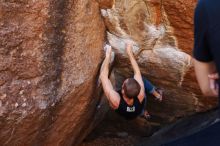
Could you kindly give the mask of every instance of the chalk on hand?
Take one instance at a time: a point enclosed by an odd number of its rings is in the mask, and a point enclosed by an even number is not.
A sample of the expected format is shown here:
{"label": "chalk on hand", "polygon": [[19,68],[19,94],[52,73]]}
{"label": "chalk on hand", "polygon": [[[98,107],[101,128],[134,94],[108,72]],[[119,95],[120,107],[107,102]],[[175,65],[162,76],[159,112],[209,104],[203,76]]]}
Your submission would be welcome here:
{"label": "chalk on hand", "polygon": [[[110,63],[113,63],[115,56],[114,50],[113,52],[112,50]],[[104,48],[105,53],[109,48],[110,50],[111,46],[110,45],[106,44]]]}

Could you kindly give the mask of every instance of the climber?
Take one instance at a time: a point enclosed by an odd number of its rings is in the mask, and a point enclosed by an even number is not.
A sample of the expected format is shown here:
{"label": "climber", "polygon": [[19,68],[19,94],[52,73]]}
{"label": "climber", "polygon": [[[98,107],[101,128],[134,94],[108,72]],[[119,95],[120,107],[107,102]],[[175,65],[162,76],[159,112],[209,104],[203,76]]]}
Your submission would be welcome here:
{"label": "climber", "polygon": [[129,78],[124,81],[121,90],[117,92],[114,89],[108,77],[109,71],[109,65],[111,57],[112,52],[112,48],[108,47],[106,51],[106,56],[101,68],[100,77],[104,92],[107,98],[112,109],[113,109],[120,115],[129,120],[130,120],[134,119],[140,115],[141,116],[146,119],[150,117],[149,113],[145,110],[146,100],[146,96],[145,91],[148,93],[152,94],[157,100],[162,101],[162,90],[157,90],[149,81],[144,78],[142,78],[141,73],[132,51],[132,45],[133,44],[130,43],[126,44],[126,51],[130,60],[132,66],[134,71],[134,78]]}
{"label": "climber", "polygon": [[219,50],[220,42],[219,40],[220,36],[220,18],[220,11],[219,7],[220,5],[220,1],[218,0],[208,1],[210,0],[199,0],[196,8],[194,20],[195,27],[194,31],[195,39],[193,55],[194,55],[194,62],[195,70],[198,82],[202,91],[204,95],[218,97],[219,95],[219,78],[218,74],[220,71],[220,48]]}

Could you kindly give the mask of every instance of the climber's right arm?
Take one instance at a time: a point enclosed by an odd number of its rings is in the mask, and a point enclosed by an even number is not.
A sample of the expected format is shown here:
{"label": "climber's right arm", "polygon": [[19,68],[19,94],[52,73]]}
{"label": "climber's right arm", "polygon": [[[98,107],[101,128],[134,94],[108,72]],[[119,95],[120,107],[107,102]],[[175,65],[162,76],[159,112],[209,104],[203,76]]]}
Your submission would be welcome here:
{"label": "climber's right arm", "polygon": [[139,101],[142,102],[144,100],[145,94],[145,90],[143,81],[141,73],[138,65],[134,57],[132,50],[132,45],[133,44],[129,43],[127,44],[126,45],[126,50],[130,60],[132,67],[134,71],[134,78],[139,84],[141,88],[140,92],[138,96]]}
{"label": "climber's right arm", "polygon": [[111,48],[108,48],[106,51],[106,56],[105,60],[104,60],[101,68],[100,77],[103,89],[106,96],[110,104],[110,105],[113,109],[117,109],[119,106],[120,100],[120,96],[114,89],[108,77],[109,71],[109,65],[111,57]]}

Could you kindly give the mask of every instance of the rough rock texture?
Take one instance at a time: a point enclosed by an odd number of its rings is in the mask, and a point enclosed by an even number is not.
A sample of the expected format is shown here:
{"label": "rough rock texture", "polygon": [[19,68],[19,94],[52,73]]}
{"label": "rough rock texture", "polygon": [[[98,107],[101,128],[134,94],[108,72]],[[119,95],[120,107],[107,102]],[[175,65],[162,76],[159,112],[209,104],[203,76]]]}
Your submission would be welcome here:
{"label": "rough rock texture", "polygon": [[[132,75],[132,70],[124,50],[125,42],[131,40],[135,43],[134,51],[143,74],[156,85],[164,89],[165,93],[165,100],[161,103],[156,102],[149,96],[148,109],[153,116],[157,117],[153,124],[158,125],[172,121],[180,117],[207,110],[217,105],[216,99],[202,96],[200,92],[193,73],[191,55],[193,43],[192,21],[193,11],[196,1],[190,0],[78,0],[0,0],[0,130],[0,145],[77,145],[91,130],[97,122],[101,120],[106,110],[105,101],[101,100],[101,91],[97,86],[97,75],[103,55],[102,50],[105,39],[105,26],[108,29],[107,36],[109,42],[114,48],[116,53],[115,74],[119,85],[125,78]],[[131,124],[125,122],[124,129],[129,128]],[[101,10],[105,24],[100,14],[99,8],[104,8]],[[151,127],[151,124],[146,124],[145,127]],[[102,102],[101,106],[96,105]]]}
{"label": "rough rock texture", "polygon": [[[124,146],[156,146],[175,145],[173,146],[186,144],[190,145],[194,139],[188,138],[196,133],[200,135],[200,136],[204,134],[203,130],[209,129],[219,122],[219,118],[220,114],[219,109],[215,109],[204,113],[201,113],[187,117],[186,117],[168,125],[164,126],[156,132],[154,131],[153,135],[149,137],[146,135],[149,131],[149,128],[146,127],[147,124],[143,125],[139,127],[137,122],[146,123],[150,122],[139,118],[138,120],[131,122],[132,121],[126,122],[121,119],[116,117],[112,118],[106,118],[102,125],[95,129],[87,138],[81,146],[95,146],[99,145],[104,146],[113,146],[117,145]],[[202,140],[197,137],[197,139],[193,142],[198,141]],[[208,133],[205,133],[209,138]],[[116,119],[120,119],[118,122]],[[130,127],[126,127],[127,124]],[[215,128],[219,128],[216,125]],[[140,136],[140,133],[144,135]],[[142,137],[145,135],[148,137]],[[176,143],[175,141],[179,141]],[[111,124],[114,123],[116,124]]]}
{"label": "rough rock texture", "polygon": [[162,118],[162,120],[157,122],[172,121],[177,118],[192,114],[198,112],[205,111],[216,106],[217,99],[202,96],[200,91],[194,74],[191,54],[193,46],[193,16],[196,0],[177,0],[173,1],[167,0],[116,0],[112,9],[102,9],[101,11],[105,20],[105,24],[108,30],[107,34],[109,43],[113,46],[116,53],[116,76],[118,77],[118,81],[123,81],[123,79],[132,75],[132,69],[124,50],[126,41],[134,41],[134,51],[142,72],[145,77],[164,90],[164,100],[161,104],[156,102],[150,97],[148,104],[148,109],[152,115]]}
{"label": "rough rock texture", "polygon": [[[147,108],[152,117],[149,120],[140,122],[140,117],[135,121],[129,122],[125,122],[120,118],[115,116],[113,112],[109,113],[101,125],[98,126],[92,134],[88,136],[82,146],[110,145],[138,145],[143,139],[143,145],[160,145],[175,137],[183,137],[185,133],[192,134],[195,129],[202,129],[205,123],[207,124],[208,119],[202,118],[205,121],[198,120],[196,115],[185,119],[183,117],[208,110],[216,106],[217,102],[216,98],[202,96],[198,86],[193,68],[192,60],[193,36],[193,18],[194,10],[197,0],[117,0],[111,9],[102,9],[101,11],[104,18],[107,29],[107,35],[109,43],[113,46],[116,53],[115,70],[116,80],[119,88],[126,77],[131,77],[133,73],[126,54],[124,50],[125,46],[125,42],[134,41],[134,51],[143,75],[155,84],[163,89],[165,94],[162,104],[157,102],[150,96],[148,96]],[[165,131],[165,136],[155,135],[151,138],[143,138],[143,136],[148,136],[157,130],[163,127],[172,121],[173,122],[182,117],[185,122],[172,125],[173,129]],[[184,129],[190,129],[185,132]],[[208,115],[213,113],[207,113]],[[184,132],[178,132],[182,130]]]}
{"label": "rough rock texture", "polygon": [[96,80],[101,61],[103,56],[102,51],[105,35],[105,29],[103,21],[101,17],[98,3],[94,0],[21,0],[15,0],[11,1],[1,0],[0,3],[0,130],[0,144],[9,146],[16,145],[70,145],[79,143],[91,129],[97,120],[101,119],[105,109],[96,111],[96,105],[100,99],[99,90],[96,86]]}
{"label": "rough rock texture", "polygon": [[166,11],[170,24],[174,30],[173,31],[174,34],[177,39],[178,47],[185,52],[189,54],[192,54],[193,33],[193,23],[194,9],[196,5],[197,1],[198,0],[188,0],[184,1],[180,0],[163,0],[162,3],[163,1],[164,10]]}
{"label": "rough rock texture", "polygon": [[136,144],[140,143],[141,140],[142,142],[143,137],[148,137],[160,129],[160,125],[152,121],[146,120],[143,118],[138,118],[134,120],[130,121],[128,121],[123,118],[117,114],[113,111],[109,111],[106,117],[102,123],[95,128],[91,134],[87,136],[87,137],[84,141],[81,146],[98,146],[96,145],[103,146],[113,146],[117,145],[126,146],[133,146]]}
{"label": "rough rock texture", "polygon": [[99,2],[99,7],[102,9],[111,9],[113,6],[115,2],[115,0],[97,0],[98,4]]}

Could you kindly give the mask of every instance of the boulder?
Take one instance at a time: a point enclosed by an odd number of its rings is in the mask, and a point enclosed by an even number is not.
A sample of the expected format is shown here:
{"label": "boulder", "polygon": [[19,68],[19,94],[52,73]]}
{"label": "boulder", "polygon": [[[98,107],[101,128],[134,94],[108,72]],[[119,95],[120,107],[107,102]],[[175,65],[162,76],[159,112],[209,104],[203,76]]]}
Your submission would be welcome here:
{"label": "boulder", "polygon": [[179,0],[175,1],[163,0],[116,0],[112,9],[102,9],[101,11],[106,25],[109,44],[112,45],[116,54],[116,64],[115,68],[117,81],[122,83],[124,79],[133,75],[133,71],[125,51],[125,43],[131,41],[134,43],[133,51],[140,67],[142,74],[151,81],[154,85],[163,89],[164,91],[164,99],[162,103],[155,102],[152,98],[149,98],[148,106],[147,108],[152,115],[162,118],[159,123],[175,121],[175,119],[207,110],[216,106],[217,102],[217,98],[206,97],[202,95],[198,86],[193,68],[192,58],[193,38],[193,17],[196,1],[192,0]]}
{"label": "boulder", "polygon": [[115,2],[115,0],[97,0],[98,4],[99,2],[99,7],[102,9],[111,9],[113,6]]}
{"label": "boulder", "polygon": [[[103,118],[108,108],[107,104],[97,80],[100,66],[104,55],[102,51],[106,38],[116,53],[114,71],[119,88],[125,78],[132,76],[133,72],[125,51],[125,43],[132,40],[134,44],[133,51],[144,76],[157,86],[164,90],[164,99],[162,103],[155,102],[152,97],[148,98],[148,109],[151,115],[157,117],[151,122],[158,127],[165,123],[172,122],[179,118],[208,110],[216,106],[218,98],[203,97],[196,81],[192,62],[193,32],[193,12],[196,2],[195,0],[178,0],[174,1],[162,0],[47,0],[15,0],[13,1],[1,1],[0,6],[0,130],[0,143],[7,146],[16,145],[78,145]],[[144,135],[152,134],[150,123],[135,121],[136,125],[130,129],[139,129],[144,126],[147,132],[139,131]],[[124,123],[121,129],[128,129],[133,122],[127,124],[121,119]],[[116,115],[112,121],[119,119]],[[119,136],[127,135],[119,132]]]}
{"label": "boulder", "polygon": [[106,110],[105,108],[97,109],[101,95],[100,88],[97,87],[97,79],[98,73],[103,57],[103,44],[105,40],[105,29],[103,21],[100,14],[99,5],[96,0],[76,0],[72,1],[68,0],[22,0],[24,1],[17,0],[13,1],[1,1],[0,6],[0,130],[0,144],[9,146],[16,145],[77,145],[91,130],[97,122],[101,120]]}

